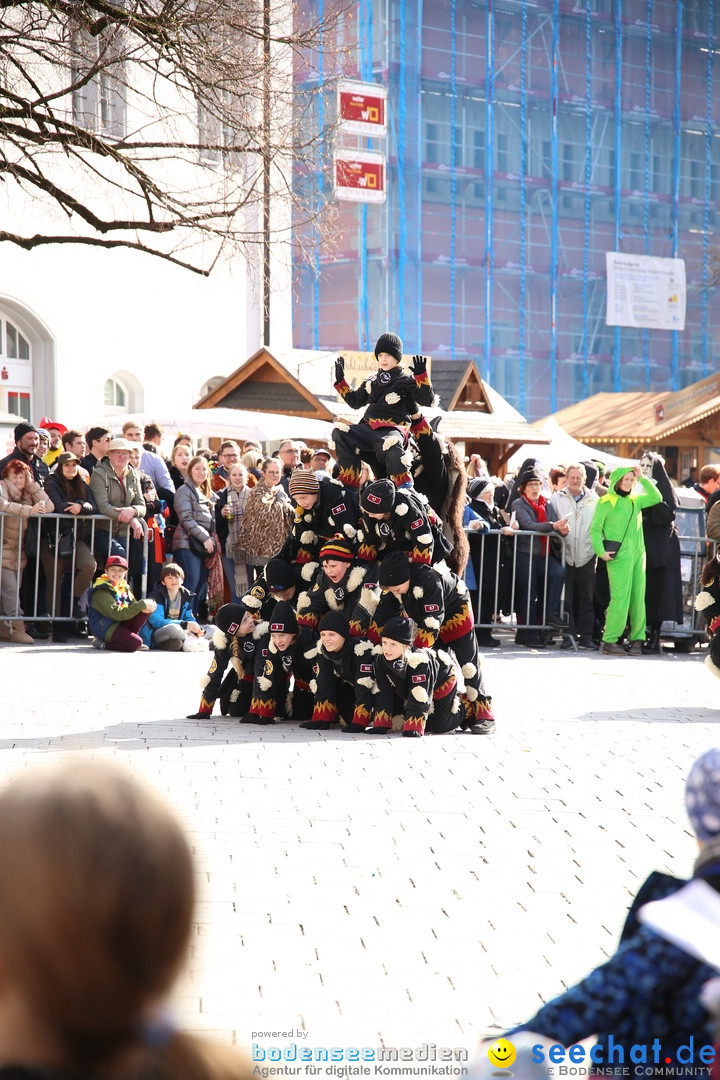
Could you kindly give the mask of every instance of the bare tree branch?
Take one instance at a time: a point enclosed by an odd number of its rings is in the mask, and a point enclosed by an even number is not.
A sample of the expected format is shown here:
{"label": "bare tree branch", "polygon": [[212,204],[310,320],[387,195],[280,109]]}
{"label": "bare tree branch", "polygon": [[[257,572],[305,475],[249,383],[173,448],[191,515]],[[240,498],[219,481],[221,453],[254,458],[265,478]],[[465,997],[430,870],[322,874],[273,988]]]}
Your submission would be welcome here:
{"label": "bare tree branch", "polygon": [[[19,228],[0,231],[0,241],[30,249],[53,243],[75,243],[140,250],[200,273],[208,273],[221,254],[247,252],[263,240],[273,199],[283,200],[285,221],[292,220],[301,236],[326,216],[325,163],[334,134],[332,123],[318,131],[316,101],[333,90],[312,65],[322,49],[325,64],[339,24],[348,16],[349,0],[337,0],[321,24],[299,17],[292,0],[274,0],[271,18],[263,20],[263,3],[249,0],[0,0],[0,189],[12,209],[13,198],[30,197],[36,215],[25,236]],[[304,71],[302,99],[296,94],[296,71]],[[303,190],[292,180],[302,176]]]}

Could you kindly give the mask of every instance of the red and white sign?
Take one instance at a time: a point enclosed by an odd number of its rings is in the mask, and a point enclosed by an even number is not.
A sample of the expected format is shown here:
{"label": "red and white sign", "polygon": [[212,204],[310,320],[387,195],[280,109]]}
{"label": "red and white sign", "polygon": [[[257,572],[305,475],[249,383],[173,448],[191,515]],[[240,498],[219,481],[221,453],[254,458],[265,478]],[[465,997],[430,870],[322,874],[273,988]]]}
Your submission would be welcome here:
{"label": "red and white sign", "polygon": [[384,154],[370,151],[337,150],[334,159],[334,190],[336,198],[347,201],[374,203],[383,203],[386,198],[385,180],[386,176],[386,160]]}
{"label": "red and white sign", "polygon": [[385,137],[387,133],[387,90],[382,84],[342,81],[338,87],[338,113],[341,132],[351,134],[357,134],[373,137]]}

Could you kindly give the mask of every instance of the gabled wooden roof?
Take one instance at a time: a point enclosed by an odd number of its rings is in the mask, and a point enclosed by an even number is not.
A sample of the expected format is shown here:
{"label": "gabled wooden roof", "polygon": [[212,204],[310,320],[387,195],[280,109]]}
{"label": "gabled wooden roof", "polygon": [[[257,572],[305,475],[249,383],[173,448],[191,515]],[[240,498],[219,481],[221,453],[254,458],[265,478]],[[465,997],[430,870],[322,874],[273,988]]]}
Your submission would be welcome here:
{"label": "gabled wooden roof", "polygon": [[583,442],[599,443],[640,442],[644,441],[657,442],[699,422],[720,411],[720,374],[716,373],[679,391],[600,393],[552,415],[565,431]]}
{"label": "gabled wooden roof", "polygon": [[447,412],[457,410],[470,410],[490,413],[494,412],[491,400],[485,390],[485,385],[473,360],[451,360],[433,358],[432,381],[433,387],[440,400],[441,407]]}
{"label": "gabled wooden roof", "polygon": [[196,403],[195,408],[227,407],[251,410],[257,412],[280,413],[329,421],[333,420],[333,414],[266,349],[264,346],[215,388]]}

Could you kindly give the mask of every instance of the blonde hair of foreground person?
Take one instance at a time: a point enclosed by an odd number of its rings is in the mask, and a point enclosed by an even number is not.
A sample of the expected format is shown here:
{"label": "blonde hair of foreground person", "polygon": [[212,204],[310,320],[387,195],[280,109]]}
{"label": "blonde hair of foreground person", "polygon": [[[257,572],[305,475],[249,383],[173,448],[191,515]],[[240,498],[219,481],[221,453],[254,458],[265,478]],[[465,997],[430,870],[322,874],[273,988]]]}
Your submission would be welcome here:
{"label": "blonde hair of foreground person", "polygon": [[0,792],[0,1061],[5,1066],[54,1069],[118,1080],[246,1080],[250,1073],[245,1060],[229,1047],[174,1030],[163,1018],[163,1001],[185,960],[194,911],[194,871],[188,843],[175,816],[163,802],[124,771],[107,763],[86,762],[26,771]]}

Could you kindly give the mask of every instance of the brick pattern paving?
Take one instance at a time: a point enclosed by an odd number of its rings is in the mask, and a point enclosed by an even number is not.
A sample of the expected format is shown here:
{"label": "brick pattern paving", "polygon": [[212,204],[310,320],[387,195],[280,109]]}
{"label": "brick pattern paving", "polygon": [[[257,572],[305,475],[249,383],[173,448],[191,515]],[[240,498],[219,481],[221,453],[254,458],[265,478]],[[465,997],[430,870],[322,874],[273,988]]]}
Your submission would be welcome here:
{"label": "brick pattern paving", "polygon": [[188,972],[176,994],[175,1008],[180,1022],[248,1047],[254,1031],[303,1031],[310,1046],[465,1046],[471,1054],[479,1038],[527,1018],[540,1003],[580,977],[612,951],[632,892],[653,868],[686,876],[691,870],[695,847],[683,809],[683,780],[694,757],[718,741],[720,685],[704,668],[701,655],[635,659],[534,653],[508,646],[486,657],[486,679],[494,700],[499,727],[493,737],[376,738],[301,731],[290,724],[258,729],[217,717],[206,723],[183,719],[196,708],[208,656],[190,654],[117,656],[75,645],[0,648],[0,668],[5,686],[28,687],[25,708],[6,705],[0,752],[0,779],[37,760],[83,754],[112,756],[164,791],[187,825],[197,855],[201,895]]}

